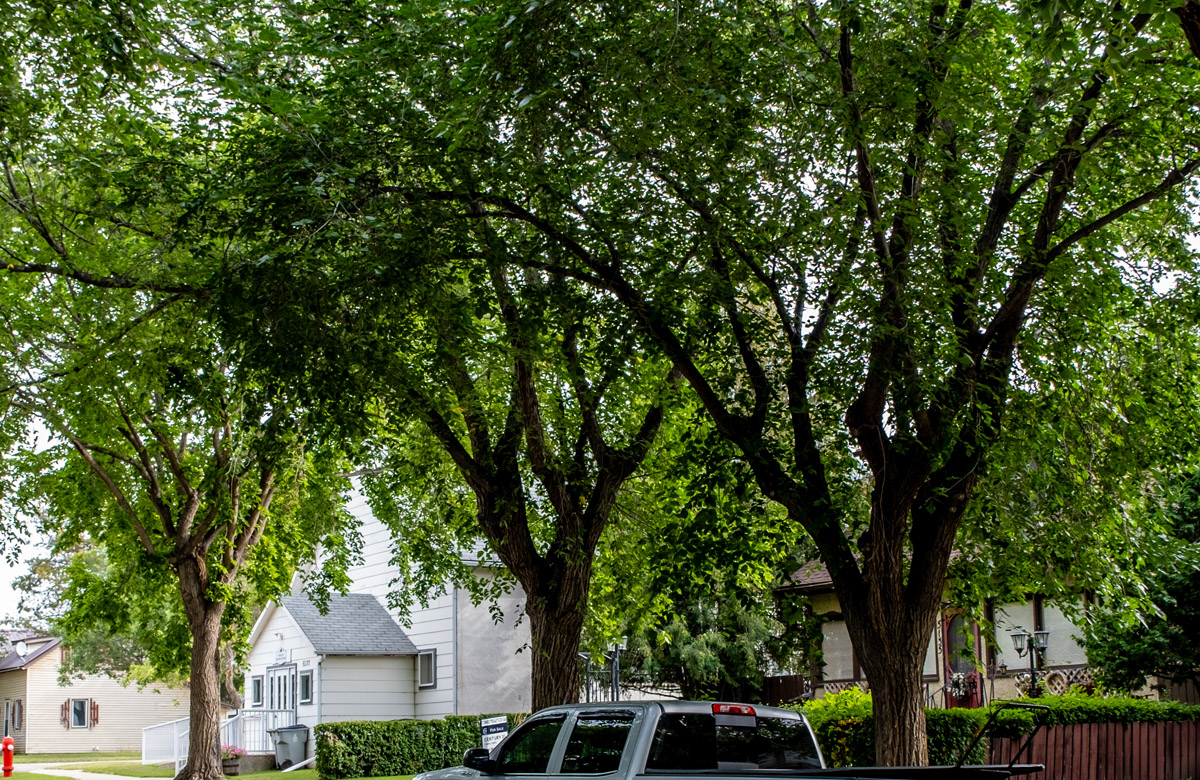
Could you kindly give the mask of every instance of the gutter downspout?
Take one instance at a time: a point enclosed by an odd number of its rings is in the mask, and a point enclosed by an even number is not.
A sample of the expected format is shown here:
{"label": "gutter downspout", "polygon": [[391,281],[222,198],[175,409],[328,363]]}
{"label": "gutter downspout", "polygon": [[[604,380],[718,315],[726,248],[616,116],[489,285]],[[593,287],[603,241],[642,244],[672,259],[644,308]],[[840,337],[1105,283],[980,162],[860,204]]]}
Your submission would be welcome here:
{"label": "gutter downspout", "polygon": [[[317,716],[317,724],[319,725],[324,722],[323,711],[323,698],[322,693],[324,681],[323,680],[323,662],[326,656],[322,654],[317,654],[316,681],[316,690],[313,692],[316,700]],[[286,771],[306,765],[312,761],[315,761],[317,749],[315,735],[315,730],[311,742],[313,753],[312,757],[290,767]]]}
{"label": "gutter downspout", "polygon": [[460,651],[459,642],[459,589],[456,585],[453,590],[452,603],[453,608],[452,623],[453,627],[452,636],[452,670],[452,714],[459,715],[458,699],[459,683],[459,655]]}

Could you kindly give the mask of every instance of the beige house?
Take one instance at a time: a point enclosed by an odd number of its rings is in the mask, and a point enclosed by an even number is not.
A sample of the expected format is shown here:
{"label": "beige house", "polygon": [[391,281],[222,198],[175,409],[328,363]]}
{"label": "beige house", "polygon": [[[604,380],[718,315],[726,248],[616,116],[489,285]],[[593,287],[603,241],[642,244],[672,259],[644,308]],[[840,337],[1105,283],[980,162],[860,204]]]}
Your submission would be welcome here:
{"label": "beige house", "polygon": [[[1092,681],[1091,670],[1078,636],[1083,632],[1060,606],[1033,594],[1025,602],[1009,604],[989,603],[984,606],[993,631],[988,636],[979,625],[965,618],[958,609],[944,608],[930,640],[923,669],[927,707],[979,707],[994,699],[1012,699],[1028,686],[1030,655],[1016,653],[1012,632],[1040,633],[1048,639],[1045,650],[1037,654],[1037,677],[1051,693],[1064,693],[1073,685],[1089,685]],[[808,681],[807,689],[815,694],[834,693],[852,687],[867,689],[867,682],[853,648],[829,574],[822,565],[812,562],[793,575],[791,588],[808,596],[814,613],[822,617],[822,653],[824,666],[817,679]]]}
{"label": "beige house", "polygon": [[140,689],[136,685],[125,686],[115,679],[101,675],[90,675],[63,686],[58,679],[64,651],[59,639],[53,637],[12,635],[0,644],[0,700],[3,705],[3,735],[13,737],[17,753],[72,753],[142,749],[142,727],[189,715],[189,690],[152,685]]}

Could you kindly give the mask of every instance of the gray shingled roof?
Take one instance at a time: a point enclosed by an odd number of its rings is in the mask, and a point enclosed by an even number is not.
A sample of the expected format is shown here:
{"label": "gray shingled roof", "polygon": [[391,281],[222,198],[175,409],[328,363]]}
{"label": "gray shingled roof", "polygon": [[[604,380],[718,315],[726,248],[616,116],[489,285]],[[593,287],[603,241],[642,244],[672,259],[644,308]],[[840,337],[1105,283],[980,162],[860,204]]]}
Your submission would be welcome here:
{"label": "gray shingled roof", "polygon": [[316,652],[323,655],[416,655],[419,651],[375,597],[367,594],[351,594],[343,596],[335,595],[330,596],[328,613],[322,616],[316,606],[304,596],[291,596],[280,599],[280,605],[285,608],[314,647]]}
{"label": "gray shingled roof", "polygon": [[[9,649],[9,652],[0,659],[0,672],[19,670],[24,668],[60,644],[62,639],[54,638],[30,652],[25,656],[18,655],[15,649]],[[38,638],[38,634],[31,634],[27,636],[21,636],[22,639],[29,639]],[[13,640],[14,645],[17,640]]]}

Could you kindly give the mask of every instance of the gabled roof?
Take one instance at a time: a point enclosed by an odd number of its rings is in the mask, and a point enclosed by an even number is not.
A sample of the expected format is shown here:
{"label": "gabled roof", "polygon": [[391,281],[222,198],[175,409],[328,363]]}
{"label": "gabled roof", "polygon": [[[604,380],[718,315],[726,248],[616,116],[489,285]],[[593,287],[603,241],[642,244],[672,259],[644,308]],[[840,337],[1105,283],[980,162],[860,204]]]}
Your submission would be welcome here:
{"label": "gabled roof", "polygon": [[322,616],[316,607],[306,596],[292,596],[280,598],[279,603],[287,611],[319,655],[417,655],[418,649],[375,597],[368,594],[350,594],[344,596],[336,595],[330,596],[328,613]]}
{"label": "gabled roof", "polygon": [[832,590],[832,579],[826,567],[819,561],[809,561],[790,576],[792,589],[802,592],[814,592]]}
{"label": "gabled roof", "polygon": [[[0,659],[0,672],[12,671],[26,668],[30,664],[50,651],[61,643],[61,638],[51,638],[47,641],[33,649],[24,656],[19,655],[13,646],[9,646],[7,655]],[[35,635],[22,638],[26,639],[43,638]]]}

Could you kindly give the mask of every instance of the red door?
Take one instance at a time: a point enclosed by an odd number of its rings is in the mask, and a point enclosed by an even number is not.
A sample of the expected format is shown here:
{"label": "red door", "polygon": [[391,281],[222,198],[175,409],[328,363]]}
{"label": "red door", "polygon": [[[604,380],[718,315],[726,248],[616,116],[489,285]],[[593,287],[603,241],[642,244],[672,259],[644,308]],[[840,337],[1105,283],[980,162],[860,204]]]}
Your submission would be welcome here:
{"label": "red door", "polygon": [[944,666],[946,707],[978,708],[981,704],[982,678],[978,670],[980,645],[978,626],[965,618],[961,612],[948,612],[943,614],[944,644]]}

